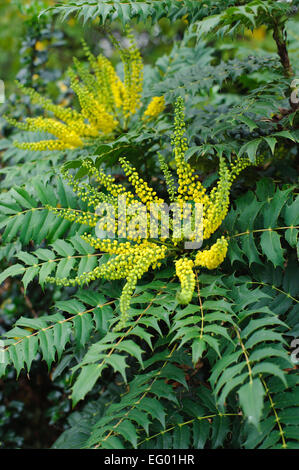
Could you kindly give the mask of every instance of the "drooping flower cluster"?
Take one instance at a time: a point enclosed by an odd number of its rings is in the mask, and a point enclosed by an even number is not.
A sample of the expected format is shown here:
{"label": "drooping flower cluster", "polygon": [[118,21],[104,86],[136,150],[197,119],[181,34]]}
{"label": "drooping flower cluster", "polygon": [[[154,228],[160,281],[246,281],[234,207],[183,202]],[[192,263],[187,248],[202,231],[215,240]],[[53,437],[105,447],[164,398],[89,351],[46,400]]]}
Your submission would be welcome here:
{"label": "drooping flower cluster", "polygon": [[[83,41],[83,47],[89,64],[88,68],[74,57],[74,68],[70,68],[68,72],[71,87],[77,96],[80,107],[80,112],[68,107],[55,104],[49,99],[41,96],[36,90],[19,85],[22,90],[31,98],[32,102],[41,106],[46,112],[44,116],[33,118],[28,118],[23,122],[16,121],[15,119],[7,118],[10,123],[24,130],[31,131],[41,131],[51,134],[55,138],[32,142],[16,142],[16,146],[20,148],[39,151],[46,150],[59,150],[79,148],[93,143],[95,139],[111,139],[123,129],[127,128],[130,117],[136,113],[141,106],[141,100],[143,77],[143,64],[140,52],[135,43],[132,33],[127,29],[126,34],[129,44],[128,48],[124,48],[112,37],[112,42],[118,50],[123,63],[124,73],[124,81],[120,79],[110,61],[101,54],[96,57],[91,53],[87,45]],[[164,110],[164,97],[154,97],[143,114],[145,118],[154,118]]]}
{"label": "drooping flower cluster", "polygon": [[[68,208],[48,208],[68,220],[74,221],[95,228],[95,235],[87,232],[81,237],[95,249],[110,255],[109,261],[101,264],[91,271],[71,279],[48,278],[49,282],[55,282],[61,285],[83,285],[98,278],[115,279],[126,279],[120,300],[120,319],[116,329],[123,328],[129,317],[130,300],[139,279],[149,270],[159,267],[165,258],[174,258],[176,273],[180,281],[181,289],[177,297],[179,303],[186,304],[191,301],[195,286],[195,275],[194,270],[197,266],[214,269],[222,263],[226,255],[228,243],[224,237],[218,238],[210,248],[202,250],[186,249],[186,239],[190,242],[207,239],[215,232],[222,222],[228,211],[230,190],[233,181],[240,171],[250,164],[249,160],[242,159],[228,165],[222,156],[220,160],[219,180],[209,195],[185,158],[186,146],[183,100],[179,98],[176,103],[173,142],[174,156],[178,178],[176,184],[165,161],[159,157],[167,182],[170,204],[178,219],[169,221],[169,213],[161,211],[167,203],[139,175],[135,168],[124,158],[120,158],[120,163],[134,190],[130,191],[127,187],[119,183],[110,175],[105,174],[102,169],[98,169],[91,159],[87,159],[82,162],[83,170],[99,185],[98,189],[89,183],[81,183],[69,172],[70,164],[65,167],[63,174],[76,193],[88,204],[88,208],[95,208],[93,212],[84,212]],[[189,207],[197,203],[202,209],[200,222],[192,215],[195,225],[191,231],[180,230],[186,217],[186,203]],[[168,232],[162,227],[166,219],[169,223]],[[153,234],[152,225],[153,221],[157,224]]]}
{"label": "drooping flower cluster", "polygon": [[194,262],[190,259],[185,258],[181,258],[175,262],[176,274],[180,281],[181,286],[181,290],[177,296],[179,303],[183,304],[187,304],[191,301],[193,293],[195,286],[195,275],[193,270]]}

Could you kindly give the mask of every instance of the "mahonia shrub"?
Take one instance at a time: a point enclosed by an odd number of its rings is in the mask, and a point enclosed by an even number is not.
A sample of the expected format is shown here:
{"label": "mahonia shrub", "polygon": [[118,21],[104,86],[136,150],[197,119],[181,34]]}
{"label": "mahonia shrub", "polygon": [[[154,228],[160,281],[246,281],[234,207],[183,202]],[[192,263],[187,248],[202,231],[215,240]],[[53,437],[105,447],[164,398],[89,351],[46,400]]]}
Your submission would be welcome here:
{"label": "mahonia shrub", "polygon": [[[95,58],[84,41],[83,47],[88,59],[89,68],[85,67],[81,62],[74,57],[74,68],[68,71],[71,88],[78,98],[81,110],[78,111],[72,108],[57,104],[39,94],[35,89],[20,85],[21,90],[31,98],[32,102],[41,106],[54,117],[46,115],[38,117],[26,118],[25,122],[19,122],[14,119],[7,118],[9,122],[22,130],[31,131],[38,131],[54,135],[55,139],[49,139],[36,142],[15,142],[18,148],[38,151],[47,150],[60,150],[81,148],[94,143],[96,139],[110,141],[127,129],[131,117],[135,115],[142,104],[141,99],[143,80],[143,62],[131,31],[127,28],[126,37],[131,45],[125,50],[112,35],[111,40],[119,52],[123,64],[124,76],[123,82],[119,77],[113,65],[104,55],[100,54]],[[164,96],[152,98],[140,118],[145,123],[156,117],[164,110],[165,104]]]}

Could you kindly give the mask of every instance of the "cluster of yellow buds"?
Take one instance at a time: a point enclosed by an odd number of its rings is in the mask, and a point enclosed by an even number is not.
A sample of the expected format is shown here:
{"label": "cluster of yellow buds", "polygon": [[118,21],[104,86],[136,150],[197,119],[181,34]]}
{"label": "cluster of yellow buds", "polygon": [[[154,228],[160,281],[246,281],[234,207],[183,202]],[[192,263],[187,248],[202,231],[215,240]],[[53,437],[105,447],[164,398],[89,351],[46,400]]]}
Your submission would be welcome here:
{"label": "cluster of yellow buds", "polygon": [[139,198],[142,203],[147,205],[153,202],[158,203],[162,203],[165,201],[158,197],[155,191],[139,176],[137,171],[124,158],[120,158],[119,160],[124,171],[129,181],[133,185],[136,194]]}
{"label": "cluster of yellow buds", "polygon": [[158,96],[153,98],[147,107],[143,115],[143,119],[151,119],[157,116],[163,112],[165,108],[165,100],[164,96],[158,97]]}
{"label": "cluster of yellow buds", "polygon": [[[156,237],[148,229],[152,214],[147,211],[167,204],[146,181],[141,178],[135,168],[124,158],[120,158],[120,163],[133,189],[128,189],[126,185],[117,182],[113,176],[105,174],[102,169],[98,169],[91,159],[85,159],[82,163],[85,173],[98,184],[97,188],[88,183],[79,183],[79,179],[73,178],[66,166],[62,173],[73,189],[88,206],[96,208],[94,212],[76,210],[69,208],[48,208],[62,217],[95,228],[101,223],[103,228],[114,233],[113,237],[98,236],[97,227],[94,235],[85,233],[82,238],[95,249],[110,255],[109,261],[101,264],[91,271],[71,279],[59,279],[52,277],[47,280],[63,285],[82,285],[98,278],[115,279],[127,279],[120,300],[120,319],[115,329],[123,328],[129,317],[130,300],[134,292],[138,280],[151,269],[156,269],[166,257],[174,258],[176,273],[182,286],[176,300],[185,305],[191,301],[195,286],[195,278],[194,267],[199,266],[214,270],[222,263],[227,253],[228,241],[222,236],[208,249],[195,252],[190,250],[187,257],[185,242],[187,237],[184,232],[179,239],[174,237],[174,226],[169,223],[169,231],[166,237],[161,235],[161,226]],[[179,98],[176,104],[173,142],[177,176],[176,184],[165,161],[159,156],[163,172],[166,177],[169,200],[181,209],[187,201],[198,202],[203,206],[202,220],[196,230],[201,231],[204,239],[208,239],[221,224],[228,210],[230,190],[232,183],[241,170],[250,164],[249,159],[244,158],[228,165],[223,158],[220,158],[219,180],[209,195],[185,157],[186,145],[183,100]],[[141,204],[144,210],[145,232],[142,236],[138,230],[142,217],[135,221],[130,209]],[[100,202],[107,202],[112,206],[113,221],[97,211]],[[119,200],[125,199],[126,208],[124,219],[119,207]],[[157,219],[162,220],[161,212]],[[124,222],[126,230],[122,231]]]}
{"label": "cluster of yellow buds", "polygon": [[174,180],[174,179],[164,158],[163,157],[160,153],[158,153],[158,157],[160,164],[160,166],[164,176],[168,194],[169,195],[169,199],[172,203],[176,200],[177,190]]}
{"label": "cluster of yellow buds", "polygon": [[195,275],[193,271],[194,264],[192,260],[185,258],[181,258],[175,262],[176,274],[180,281],[181,286],[181,290],[177,296],[179,303],[183,304],[187,304],[191,301],[193,294],[195,286]]}
{"label": "cluster of yellow buds", "polygon": [[213,244],[211,248],[207,250],[203,250],[198,252],[195,258],[195,265],[205,267],[211,270],[217,268],[225,259],[228,247],[228,243],[224,236],[220,238]]}
{"label": "cluster of yellow buds", "polygon": [[146,240],[133,245],[127,242],[122,243],[108,239],[97,240],[87,235],[81,237],[93,246],[112,255],[108,262],[97,267],[88,273],[84,273],[72,279],[64,278],[59,279],[52,277],[47,278],[48,282],[54,282],[58,285],[63,286],[73,286],[77,285],[81,286],[94,280],[100,278],[104,278],[110,280],[126,279],[126,284],[124,285],[120,299],[120,308],[121,314],[120,319],[114,331],[116,331],[124,327],[129,317],[128,313],[131,299],[138,281],[151,267],[155,269],[159,261],[163,259],[166,255],[167,247],[163,245],[159,246]]}
{"label": "cluster of yellow buds", "polygon": [[129,40],[129,47],[126,51],[120,48],[118,42],[112,37],[112,41],[119,50],[124,66],[124,88],[123,86],[124,93],[122,106],[123,108],[125,117],[129,117],[131,114],[135,114],[141,103],[140,99],[142,91],[143,67],[142,59],[139,51],[135,43],[134,38],[130,29],[126,29],[126,35]]}
{"label": "cluster of yellow buds", "polygon": [[[111,37],[112,42],[118,50],[124,67],[124,82],[120,79],[110,61],[101,54],[96,57],[91,53],[87,45],[83,41],[83,48],[88,60],[88,68],[74,57],[74,68],[68,70],[71,88],[77,96],[80,107],[80,112],[60,104],[55,104],[49,99],[45,98],[33,89],[19,85],[23,92],[30,96],[32,102],[41,106],[46,111],[45,115],[35,118],[27,118],[23,123],[7,117],[8,122],[24,130],[46,132],[53,135],[56,139],[48,139],[35,142],[16,142],[15,145],[20,148],[39,151],[44,150],[59,150],[80,148],[94,143],[96,139],[112,140],[118,134],[127,128],[130,117],[136,113],[141,106],[141,97],[143,85],[143,64],[140,52],[136,45],[131,31],[127,28],[126,35],[129,40],[129,48],[122,48],[115,38]],[[143,114],[145,118],[154,118],[164,110],[164,97],[154,97]]]}

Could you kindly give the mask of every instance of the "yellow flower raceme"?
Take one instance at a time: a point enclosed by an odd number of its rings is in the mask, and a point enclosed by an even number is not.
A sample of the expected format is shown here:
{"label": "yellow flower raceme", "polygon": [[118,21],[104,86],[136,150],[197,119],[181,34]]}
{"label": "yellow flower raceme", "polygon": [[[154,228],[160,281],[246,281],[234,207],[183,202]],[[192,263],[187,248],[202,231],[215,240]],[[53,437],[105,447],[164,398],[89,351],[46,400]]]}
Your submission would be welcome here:
{"label": "yellow flower raceme", "polygon": [[130,45],[127,51],[123,51],[114,39],[115,46],[119,48],[124,65],[124,86],[123,93],[124,97],[123,102],[123,108],[125,117],[127,118],[131,115],[136,113],[137,109],[141,106],[141,98],[143,75],[143,65],[141,55],[134,41],[134,38],[130,30],[127,30],[127,36],[130,42]]}
{"label": "yellow flower raceme", "polygon": [[155,96],[156,97],[153,97],[145,111],[143,115],[143,119],[150,119],[157,116],[161,113],[162,113],[165,108],[165,100],[164,96],[159,97]]}
{"label": "yellow flower raceme", "polygon": [[37,41],[35,44],[35,49],[38,51],[42,51],[46,49],[47,45],[47,43],[45,42]]}
{"label": "yellow flower raceme", "polygon": [[205,204],[207,201],[206,191],[194,173],[193,169],[185,159],[185,153],[188,148],[187,141],[185,134],[184,107],[183,100],[179,98],[176,103],[175,118],[175,130],[172,142],[174,149],[174,154],[178,177],[178,192],[179,194],[178,199],[181,201],[186,201],[190,200],[199,203]]}
{"label": "yellow flower raceme", "polygon": [[227,241],[224,237],[220,237],[210,249],[201,251],[198,252],[195,258],[195,265],[205,267],[211,270],[217,268],[224,260],[226,256],[228,245]]}
{"label": "yellow flower raceme", "polygon": [[[63,279],[52,278],[48,277],[48,282],[54,282],[60,285],[66,286],[83,285],[96,279],[102,277],[109,280],[126,279],[126,283],[123,289],[120,302],[121,317],[116,329],[120,329],[124,327],[129,317],[128,312],[130,304],[130,300],[133,294],[138,281],[151,266],[155,268],[159,260],[164,259],[167,248],[164,246],[158,246],[154,243],[151,243],[146,240],[133,246],[129,243],[121,244],[112,242],[108,239],[95,243],[91,242],[92,245],[114,255],[107,263],[97,267],[88,273],[85,273],[73,279],[61,278]],[[85,241],[89,241],[89,237],[85,236]]]}
{"label": "yellow flower raceme", "polygon": [[[90,65],[87,67],[74,58],[74,68],[68,71],[71,87],[77,96],[80,106],[80,112],[66,106],[54,104],[50,99],[45,98],[34,90],[20,85],[21,89],[30,96],[32,102],[42,106],[46,112],[45,116],[37,118],[27,118],[24,123],[8,118],[7,119],[10,123],[22,129],[33,131],[45,131],[53,135],[56,139],[44,140],[37,142],[17,142],[16,147],[34,150],[58,150],[79,148],[93,143],[95,139],[111,140],[119,132],[127,127],[130,117],[136,113],[141,106],[141,98],[143,79],[143,64],[140,52],[135,44],[133,36],[128,29],[126,34],[129,41],[129,47],[125,49],[112,37],[112,41],[119,51],[124,67],[124,81],[120,79],[110,61],[101,54],[96,58],[84,42],[83,47]],[[162,106],[163,97],[159,97],[158,101],[154,98],[147,111],[147,116],[153,118],[163,111],[164,105]]]}

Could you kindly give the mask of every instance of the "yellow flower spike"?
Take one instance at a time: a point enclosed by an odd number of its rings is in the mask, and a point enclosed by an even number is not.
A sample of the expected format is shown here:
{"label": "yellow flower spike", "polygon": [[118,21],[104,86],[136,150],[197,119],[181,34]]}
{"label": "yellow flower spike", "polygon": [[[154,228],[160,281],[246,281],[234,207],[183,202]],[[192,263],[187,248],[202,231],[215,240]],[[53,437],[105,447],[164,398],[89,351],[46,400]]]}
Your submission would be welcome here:
{"label": "yellow flower spike", "polygon": [[156,96],[152,98],[152,99],[148,105],[143,115],[143,119],[152,119],[152,118],[157,116],[161,113],[162,113],[165,108],[165,100],[164,95],[160,97]]}
{"label": "yellow flower spike", "polygon": [[47,45],[47,43],[45,41],[41,42],[42,41],[37,41],[35,44],[35,49],[38,51],[42,51],[46,49]]}
{"label": "yellow flower spike", "polygon": [[[130,41],[130,46],[128,52],[128,58],[129,70],[130,76],[128,81],[129,85],[126,91],[128,99],[128,105],[127,114],[134,114],[141,105],[141,97],[143,77],[143,64],[142,60],[141,55],[134,41],[134,37],[130,29],[129,31],[128,29],[127,36]],[[124,109],[124,110],[126,114],[126,109]]]}
{"label": "yellow flower spike", "polygon": [[50,118],[45,118],[39,117],[37,118],[27,118],[26,122],[27,122],[32,130],[39,130],[50,133],[69,146],[69,148],[75,148],[82,145],[82,141],[79,136],[66,125],[54,119]]}
{"label": "yellow flower spike", "polygon": [[70,73],[71,77],[71,84],[73,89],[76,93],[78,97],[82,110],[82,114],[90,123],[94,127],[98,130],[99,134],[107,135],[111,134],[119,122],[112,115],[107,112],[105,105],[98,101],[90,91],[89,91],[87,86],[78,83],[74,74]]}
{"label": "yellow flower spike", "polygon": [[175,110],[175,127],[172,142],[177,170],[178,178],[178,185],[179,200],[186,201],[191,200],[198,203],[204,203],[207,201],[206,190],[196,178],[190,165],[185,159],[186,150],[188,149],[186,137],[184,135],[186,131],[184,117],[184,105],[183,100],[180,96],[176,101]]}
{"label": "yellow flower spike", "polygon": [[119,160],[122,167],[128,179],[134,187],[136,194],[140,199],[142,203],[147,204],[153,202],[158,203],[162,203],[165,201],[158,197],[153,189],[141,178],[139,176],[135,168],[130,165],[126,160],[126,159],[122,157]]}
{"label": "yellow flower spike", "polygon": [[181,284],[181,291],[177,294],[177,299],[180,304],[187,304],[191,301],[193,294],[195,286],[195,275],[193,271],[194,264],[192,260],[186,258],[182,258],[175,262],[176,272]]}
{"label": "yellow flower spike", "polygon": [[[81,286],[100,278],[115,280],[122,279],[126,280],[119,302],[120,310],[119,320],[115,327],[115,331],[125,327],[130,317],[130,301],[138,281],[150,269],[157,269],[164,258],[170,257],[174,260],[176,272],[180,282],[181,288],[177,296],[178,303],[187,304],[192,300],[195,286],[194,267],[199,266],[214,270],[223,262],[227,252],[228,242],[224,237],[218,238],[215,244],[209,248],[197,252],[194,261],[185,257],[184,252],[187,248],[186,242],[198,242],[198,234],[202,234],[204,239],[208,239],[220,225],[228,210],[231,185],[236,177],[250,162],[247,158],[238,159],[229,164],[220,157],[219,179],[214,188],[208,193],[197,178],[190,165],[185,159],[185,153],[187,148],[182,98],[178,98],[175,110],[175,125],[173,141],[175,161],[178,179],[177,184],[161,155],[159,157],[167,185],[170,202],[175,204],[167,208],[175,217],[171,220],[168,213],[162,213],[161,208],[164,202],[124,157],[119,160],[128,180],[134,188],[132,192],[110,175],[95,166],[91,158],[83,161],[82,165],[87,171],[87,175],[98,183],[100,190],[88,183],[81,183],[64,168],[63,175],[82,201],[86,202],[88,207],[98,208],[101,201],[112,205],[113,220],[103,219],[99,212],[84,211],[67,208],[48,208],[68,220],[95,227],[100,220],[103,224],[103,229],[115,233],[115,238],[101,238],[96,229],[95,234],[85,233],[81,238],[96,250],[110,255],[107,262],[101,264],[88,273],[84,273],[72,279],[47,279],[62,286]],[[177,229],[186,218],[187,210],[184,202],[200,202],[203,206],[203,218],[197,221],[196,229],[190,232],[191,224],[186,232]],[[135,204],[145,210],[140,218],[134,218],[134,211],[130,211]],[[143,223],[147,230],[145,234],[137,231]],[[121,219],[125,220],[125,231],[120,231]],[[150,229],[152,220],[156,221],[155,232]],[[162,229],[162,221],[168,221],[167,230]],[[62,128],[58,126],[55,132],[61,137]],[[125,198],[125,210],[118,205]],[[191,211],[189,203],[191,219],[196,220]],[[33,126],[35,122],[29,121],[28,126]]]}

